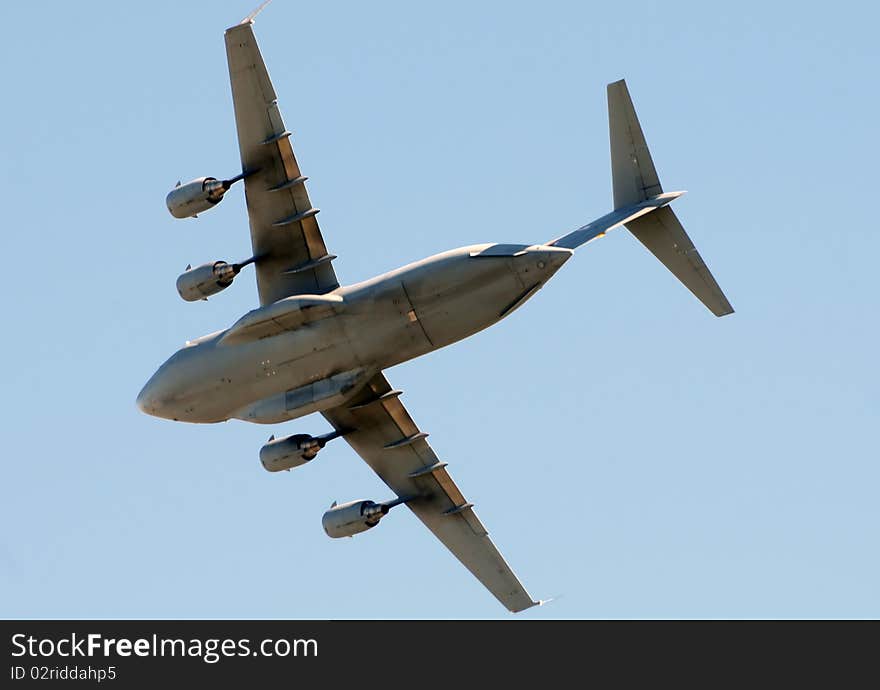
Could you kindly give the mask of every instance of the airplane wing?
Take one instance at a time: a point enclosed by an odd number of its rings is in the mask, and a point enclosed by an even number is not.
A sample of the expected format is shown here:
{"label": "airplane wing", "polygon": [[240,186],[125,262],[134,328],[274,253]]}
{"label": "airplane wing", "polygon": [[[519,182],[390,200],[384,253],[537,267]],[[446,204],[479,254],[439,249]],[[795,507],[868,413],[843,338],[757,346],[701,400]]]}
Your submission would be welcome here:
{"label": "airplane wing", "polygon": [[260,303],[265,305],[295,294],[323,294],[339,287],[331,262],[335,257],[328,253],[316,219],[317,209],[312,207],[291,143],[291,134],[286,130],[279,111],[275,92],[254,36],[251,21],[246,21],[225,31],[225,39],[249,219]]}
{"label": "airplane wing", "polygon": [[379,373],[346,405],[322,413],[336,430],[346,432],[344,438],[391,489],[400,497],[420,496],[406,504],[416,515],[479,581],[510,611],[517,612],[539,604],[531,598],[490,539],[487,531],[446,470],[425,438],[427,434],[420,431],[399,399],[400,391],[393,390],[383,374]]}

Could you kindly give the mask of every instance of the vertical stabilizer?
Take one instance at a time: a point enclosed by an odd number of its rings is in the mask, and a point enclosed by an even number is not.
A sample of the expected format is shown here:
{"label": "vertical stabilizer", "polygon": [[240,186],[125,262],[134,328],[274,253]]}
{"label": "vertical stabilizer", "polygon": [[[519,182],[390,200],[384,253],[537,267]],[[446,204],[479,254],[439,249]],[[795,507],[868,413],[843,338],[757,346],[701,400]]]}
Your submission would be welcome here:
{"label": "vertical stabilizer", "polygon": [[618,209],[637,204],[663,192],[661,185],[627,87],[624,79],[607,85],[614,208]]}

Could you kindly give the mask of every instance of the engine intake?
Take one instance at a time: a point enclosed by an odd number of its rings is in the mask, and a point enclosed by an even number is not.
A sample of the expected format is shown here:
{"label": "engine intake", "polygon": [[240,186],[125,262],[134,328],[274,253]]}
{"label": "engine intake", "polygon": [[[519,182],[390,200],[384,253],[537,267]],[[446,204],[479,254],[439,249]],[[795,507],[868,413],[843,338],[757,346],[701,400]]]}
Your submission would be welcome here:
{"label": "engine intake", "polygon": [[240,264],[229,264],[224,261],[216,261],[211,263],[207,263],[194,268],[188,266],[186,271],[178,277],[176,284],[177,290],[183,300],[190,302],[205,299],[210,296],[218,293],[230,286],[241,268]]}

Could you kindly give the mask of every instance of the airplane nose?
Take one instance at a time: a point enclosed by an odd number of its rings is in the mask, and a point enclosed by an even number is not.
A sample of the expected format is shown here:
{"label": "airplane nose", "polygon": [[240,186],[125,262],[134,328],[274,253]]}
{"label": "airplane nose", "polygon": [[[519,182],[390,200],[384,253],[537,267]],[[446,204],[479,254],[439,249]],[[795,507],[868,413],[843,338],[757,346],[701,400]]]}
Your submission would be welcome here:
{"label": "airplane nose", "polygon": [[155,404],[149,390],[151,387],[149,381],[137,395],[136,402],[137,407],[144,413],[152,415],[155,409]]}
{"label": "airplane nose", "polygon": [[173,355],[154,372],[138,394],[135,401],[137,406],[143,413],[160,418],[176,419],[180,407],[178,399],[181,375],[180,369],[176,366],[176,362],[180,360],[180,352]]}
{"label": "airplane nose", "polygon": [[163,410],[163,391],[162,378],[157,371],[145,384],[137,396],[136,401],[137,407],[144,413],[153,416],[162,416]]}

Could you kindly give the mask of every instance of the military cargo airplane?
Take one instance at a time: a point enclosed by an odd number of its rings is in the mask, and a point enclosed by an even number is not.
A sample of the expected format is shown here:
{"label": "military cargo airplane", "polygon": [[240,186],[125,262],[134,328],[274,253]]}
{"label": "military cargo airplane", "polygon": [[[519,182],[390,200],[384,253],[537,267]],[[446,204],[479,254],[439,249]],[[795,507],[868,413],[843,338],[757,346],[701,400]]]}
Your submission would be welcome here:
{"label": "military cargo airplane", "polygon": [[518,612],[537,605],[489,538],[487,530],[401,401],[401,393],[389,383],[384,370],[468,337],[506,318],[534,295],[571,257],[575,249],[623,225],[718,317],[734,312],[669,205],[683,193],[663,191],[624,80],[607,86],[614,210],[562,237],[540,244],[477,244],[443,252],[357,284],[340,286],[317,221],[318,208],[312,205],[264,62],[253,34],[253,15],[224,32],[241,161],[241,172],[225,180],[205,176],[174,188],[165,199],[175,218],[193,217],[216,206],[235,182],[243,181],[250,224],[253,255],[234,264],[216,260],[187,270],[176,280],[179,294],[186,301],[205,299],[229,287],[244,266],[254,264],[260,304],[226,329],[189,341],[157,370],[137,396],[137,406],[147,414],[177,421],[212,423],[238,419],[259,424],[276,424],[318,412],[334,427],[332,433],[271,438],[259,452],[261,464],[272,473],[309,463],[330,440],[342,437],[395,493],[394,500],[334,503],[323,517],[323,528],[331,538],[348,537],[375,527],[392,508],[403,503],[509,611]]}

